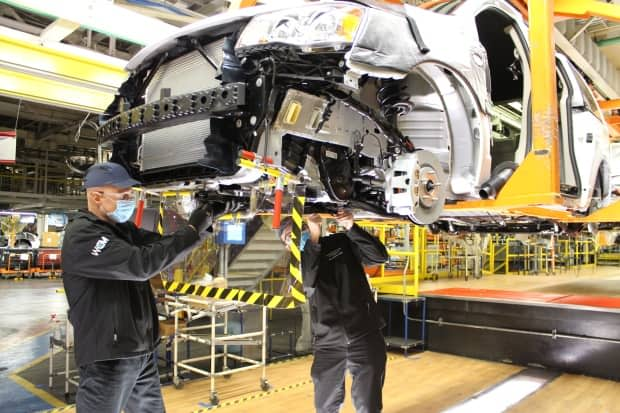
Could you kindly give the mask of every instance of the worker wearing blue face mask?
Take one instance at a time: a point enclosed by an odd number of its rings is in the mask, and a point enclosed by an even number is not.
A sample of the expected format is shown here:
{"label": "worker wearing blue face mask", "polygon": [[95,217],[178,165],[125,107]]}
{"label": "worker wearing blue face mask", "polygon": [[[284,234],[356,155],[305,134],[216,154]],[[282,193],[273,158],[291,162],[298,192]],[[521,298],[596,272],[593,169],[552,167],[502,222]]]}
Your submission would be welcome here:
{"label": "worker wearing blue face mask", "polygon": [[[306,217],[300,241],[303,288],[309,302],[314,358],[311,373],[314,385],[314,400],[317,413],[339,413],[345,397],[345,374],[348,369],[352,377],[351,395],[357,413],[379,413],[382,409],[382,388],[384,380],[386,357],[386,346],[381,330],[385,324],[379,313],[364,272],[363,264],[382,264],[388,259],[387,251],[379,240],[355,224],[351,211],[340,210],[335,216],[337,222],[346,231],[321,237],[321,216],[314,214]],[[282,221],[278,236],[288,249],[291,242],[292,220],[287,218]]]}
{"label": "worker wearing blue face mask", "polygon": [[159,323],[154,297],[148,280],[182,257],[197,245],[211,224],[213,211],[206,207],[197,208],[190,217],[188,225],[167,236],[137,228],[130,220],[136,205],[132,187],[138,184],[121,165],[110,162],[93,165],[85,174],[84,183],[87,194],[88,210],[78,212],[67,226],[62,246],[63,268],[63,282],[69,305],[69,318],[74,328],[75,363],[79,366],[80,381],[76,398],[77,411],[81,413],[158,412],[165,411],[160,389],[156,349],[159,339]]}

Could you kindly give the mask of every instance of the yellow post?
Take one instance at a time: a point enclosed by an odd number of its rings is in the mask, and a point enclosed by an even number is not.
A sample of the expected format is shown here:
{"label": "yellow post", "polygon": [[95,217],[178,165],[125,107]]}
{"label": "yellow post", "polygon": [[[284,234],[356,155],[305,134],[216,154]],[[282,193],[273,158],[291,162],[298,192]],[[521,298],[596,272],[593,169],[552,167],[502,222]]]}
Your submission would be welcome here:
{"label": "yellow post", "polygon": [[546,167],[542,170],[549,171],[547,186],[550,192],[559,194],[559,146],[557,92],[555,57],[554,24],[553,20],[554,12],[554,0],[538,0],[528,2],[530,30],[529,32],[531,53],[532,103],[532,115],[533,151]]}
{"label": "yellow post", "polygon": [[496,236],[492,234],[491,237],[489,262],[490,274],[495,274],[495,248]]}
{"label": "yellow post", "polygon": [[551,273],[555,275],[555,235],[551,233],[550,251],[550,255],[551,255],[550,259],[551,263]]}
{"label": "yellow post", "polygon": [[423,229],[419,225],[414,225],[414,252],[413,263],[414,269],[413,273],[414,279],[414,294],[417,298],[419,291],[419,287],[420,265],[420,254],[421,234]]}
{"label": "yellow post", "polygon": [[420,247],[417,253],[420,255],[420,266],[421,268],[420,273],[424,278],[428,278],[427,269],[428,265],[427,264],[427,251],[426,232],[426,228],[422,226],[421,230],[420,243]]}
{"label": "yellow post", "polygon": [[[560,186],[558,116],[556,83],[555,44],[553,34],[553,0],[537,0],[528,2],[530,28],[529,32],[532,87],[532,149],[498,195],[496,202],[514,204],[520,202],[532,203],[534,199],[543,204],[561,204]],[[545,171],[544,177],[540,174]]]}
{"label": "yellow post", "polygon": [[505,248],[505,266],[504,264],[505,270],[505,275],[508,275],[509,273],[509,265],[510,245],[510,238],[506,238],[505,241],[504,250]]}
{"label": "yellow post", "polygon": [[[386,243],[386,233],[385,229],[386,229],[385,225],[381,225],[380,228],[380,239],[381,243],[385,245]],[[385,264],[381,264],[380,269],[380,277],[384,277],[385,275]]]}

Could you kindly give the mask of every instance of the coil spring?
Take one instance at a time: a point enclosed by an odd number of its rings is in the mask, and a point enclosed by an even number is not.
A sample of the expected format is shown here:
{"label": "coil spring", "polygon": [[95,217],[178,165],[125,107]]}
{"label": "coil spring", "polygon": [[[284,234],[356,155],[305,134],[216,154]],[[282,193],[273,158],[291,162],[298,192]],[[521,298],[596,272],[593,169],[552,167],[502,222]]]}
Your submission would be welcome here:
{"label": "coil spring", "polygon": [[384,82],[377,92],[377,100],[380,106],[382,115],[389,121],[392,122],[396,119],[396,117],[405,115],[409,113],[413,110],[413,105],[410,101],[410,95],[404,92],[404,88],[397,81],[387,81],[389,82]]}

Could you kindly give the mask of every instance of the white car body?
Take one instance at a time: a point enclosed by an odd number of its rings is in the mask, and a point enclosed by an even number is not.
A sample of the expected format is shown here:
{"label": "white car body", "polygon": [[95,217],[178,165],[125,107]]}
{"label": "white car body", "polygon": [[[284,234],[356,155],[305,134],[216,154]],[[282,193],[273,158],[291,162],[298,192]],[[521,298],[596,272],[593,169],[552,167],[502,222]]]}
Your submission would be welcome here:
{"label": "white car body", "polygon": [[[494,197],[502,186],[489,187],[489,178],[517,167],[531,149],[531,89],[527,27],[520,13],[503,0],[458,0],[438,5],[431,11],[409,6],[388,6],[373,2],[318,2],[295,7],[257,7],[214,16],[181,29],[175,36],[143,49],[126,67],[133,74],[106,115],[111,118],[99,131],[104,147],[113,148],[113,158],[131,168],[136,176],[152,186],[206,188],[217,193],[244,197],[265,178],[260,171],[236,166],[235,159],[240,148],[271,158],[290,172],[309,177],[312,190],[308,203],[346,205],[380,214],[408,217],[419,224],[448,223],[472,227],[497,222],[490,213],[460,214],[458,210],[444,211],[443,203]],[[564,55],[557,54],[560,131],[561,188],[566,210],[582,215],[606,200],[610,193],[610,147],[608,133],[602,114],[585,81]],[[213,101],[197,108],[205,90],[214,88]],[[346,24],[356,24],[353,35],[347,39]],[[525,222],[514,218],[516,231]]]}

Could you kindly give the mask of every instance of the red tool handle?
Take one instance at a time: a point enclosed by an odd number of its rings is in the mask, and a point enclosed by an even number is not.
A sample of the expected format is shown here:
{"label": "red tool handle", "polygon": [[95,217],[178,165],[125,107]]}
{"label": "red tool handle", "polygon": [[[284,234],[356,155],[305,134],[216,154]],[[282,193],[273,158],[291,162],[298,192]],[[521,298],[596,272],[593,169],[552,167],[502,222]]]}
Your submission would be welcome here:
{"label": "red tool handle", "polygon": [[135,219],[135,225],[140,228],[142,223],[143,218],[144,206],[145,204],[144,199],[138,199],[137,203]]}
{"label": "red tool handle", "polygon": [[273,163],[273,159],[269,156],[262,157],[253,152],[241,149],[239,153],[239,157],[253,161],[257,160],[261,161],[261,160],[266,164],[271,164]]}
{"label": "red tool handle", "polygon": [[279,229],[281,220],[281,210],[283,194],[283,189],[280,187],[275,189],[274,207],[274,211],[272,223],[272,229]]}
{"label": "red tool handle", "polygon": [[240,157],[241,157],[245,159],[252,160],[252,161],[256,159],[256,153],[242,149],[241,151],[240,149]]}

